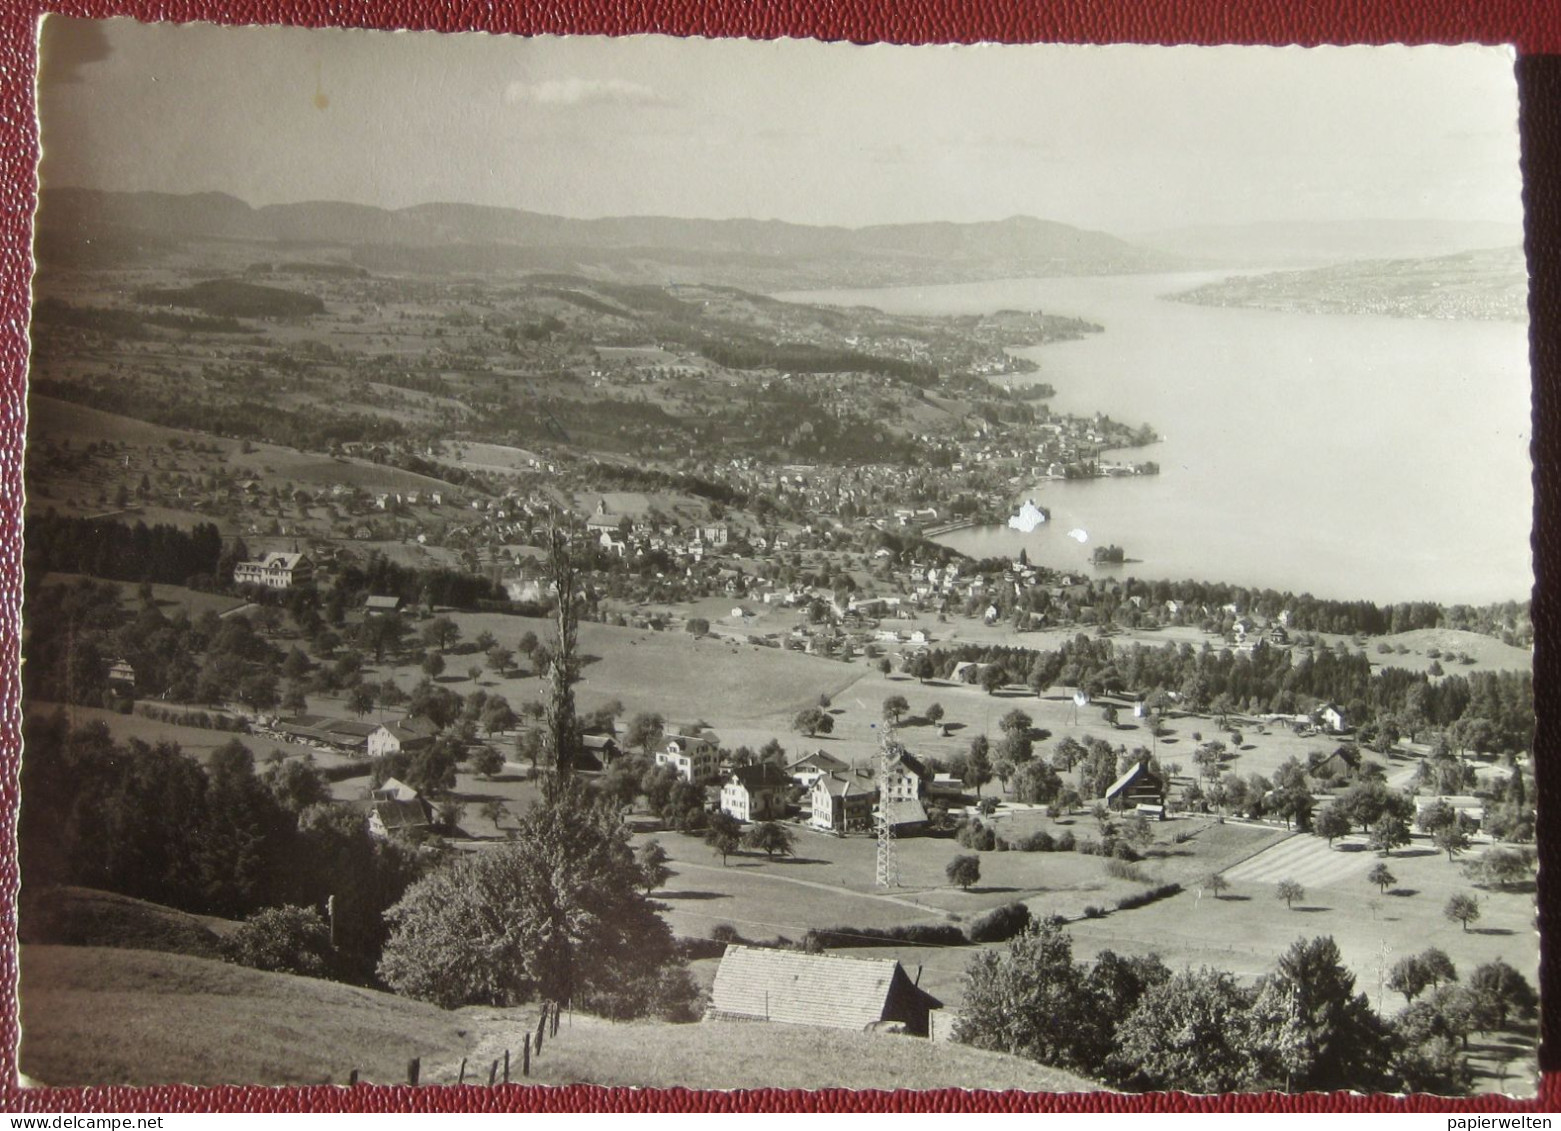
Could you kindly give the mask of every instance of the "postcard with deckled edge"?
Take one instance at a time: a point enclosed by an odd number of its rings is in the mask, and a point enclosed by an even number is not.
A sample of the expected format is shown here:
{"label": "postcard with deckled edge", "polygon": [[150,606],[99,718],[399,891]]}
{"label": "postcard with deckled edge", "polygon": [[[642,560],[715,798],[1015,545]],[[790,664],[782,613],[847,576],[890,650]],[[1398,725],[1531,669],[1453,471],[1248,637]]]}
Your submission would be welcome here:
{"label": "postcard with deckled edge", "polygon": [[1538,1042],[1528,299],[1512,53],[1490,48],[869,47],[801,41],[445,35],[49,18],[40,33],[41,182],[27,408],[19,1069],[36,1085],[589,1083],[619,1086],[1533,1094]]}

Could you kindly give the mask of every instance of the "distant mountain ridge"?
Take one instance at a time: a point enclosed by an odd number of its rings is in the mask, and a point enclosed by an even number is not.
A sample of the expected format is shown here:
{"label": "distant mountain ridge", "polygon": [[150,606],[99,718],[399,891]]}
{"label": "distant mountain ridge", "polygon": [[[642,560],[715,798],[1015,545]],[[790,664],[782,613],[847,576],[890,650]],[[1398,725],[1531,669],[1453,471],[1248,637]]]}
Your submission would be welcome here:
{"label": "distant mountain ridge", "polygon": [[53,186],[40,194],[39,235],[71,246],[95,239],[165,244],[202,240],[249,241],[365,250],[362,260],[384,267],[397,263],[450,269],[452,248],[482,249],[473,264],[491,269],[554,269],[564,266],[656,281],[721,281],[765,285],[829,284],[999,277],[1032,274],[1092,274],[1176,269],[1179,257],[1140,247],[1106,233],[1028,217],[973,223],[929,222],[851,228],[748,219],[707,220],[652,216],[577,219],[506,208],[460,204],[424,204],[396,210],[333,201],[253,207],[228,194],[123,193]]}

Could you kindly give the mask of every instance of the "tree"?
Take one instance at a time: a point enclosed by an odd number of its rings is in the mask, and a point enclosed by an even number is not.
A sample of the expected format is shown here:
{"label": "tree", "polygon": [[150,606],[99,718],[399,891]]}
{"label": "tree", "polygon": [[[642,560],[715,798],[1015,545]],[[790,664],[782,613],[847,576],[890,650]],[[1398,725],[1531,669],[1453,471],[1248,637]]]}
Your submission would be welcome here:
{"label": "tree", "polygon": [[1032,761],[1034,754],[1033,741],[1027,732],[1011,732],[1004,735],[1000,740],[997,747],[998,756],[1018,766],[1024,765]]}
{"label": "tree", "polygon": [[1327,1091],[1352,1088],[1364,1091],[1384,1090],[1387,1055],[1392,1046],[1386,1026],[1371,1009],[1365,994],[1355,992],[1355,978],[1342,963],[1337,945],[1330,936],[1298,941],[1280,958],[1276,974],[1262,987],[1273,1022],[1263,1028],[1284,1042],[1295,1041],[1287,1067],[1293,1089]]}
{"label": "tree", "polygon": [[1064,737],[1059,741],[1051,763],[1058,771],[1065,773],[1072,773],[1075,765],[1086,756],[1086,749],[1072,737]]}
{"label": "tree", "polygon": [[967,890],[980,879],[981,874],[979,857],[975,855],[956,855],[946,867],[946,877],[951,884],[958,886],[963,890]]}
{"label": "tree", "polygon": [[1451,921],[1459,921],[1464,932],[1468,931],[1470,923],[1477,921],[1480,917],[1478,899],[1471,894],[1458,893],[1451,896],[1444,907],[1444,917]]}
{"label": "tree", "polygon": [[579,572],[565,535],[555,527],[549,534],[549,566],[556,598],[555,619],[555,639],[548,658],[547,671],[548,694],[544,704],[544,755],[560,778],[569,776],[581,744],[573,689],[579,678],[579,662],[576,652],[578,614]]}
{"label": "tree", "polygon": [[941,704],[934,702],[925,710],[924,715],[928,722],[935,726],[939,725],[945,716],[945,711]]}
{"label": "tree", "polygon": [[1386,982],[1386,987],[1393,992],[1402,994],[1406,1000],[1406,1006],[1414,1001],[1432,982],[1429,974],[1418,956],[1407,956],[1394,963]]}
{"label": "tree", "polygon": [[1203,882],[1203,887],[1211,892],[1215,899],[1222,899],[1221,893],[1229,889],[1230,885],[1228,880],[1220,872],[1215,872],[1208,875]]}
{"label": "tree", "polygon": [[458,626],[450,617],[442,615],[433,619],[425,625],[421,635],[423,641],[427,646],[437,649],[441,652],[445,651],[460,638],[461,632]]}
{"label": "tree", "polygon": [[899,721],[909,710],[909,703],[904,696],[896,694],[885,698],[882,705],[882,716],[891,726],[898,725]]}
{"label": "tree", "polygon": [[1005,713],[999,721],[999,728],[1006,735],[1021,735],[1028,736],[1033,727],[1033,719],[1029,714],[1020,709],[1015,708]]}
{"label": "tree", "polygon": [[772,764],[783,769],[786,764],[786,750],[779,742],[777,738],[772,737],[759,748],[757,756],[759,762]]}
{"label": "tree", "polygon": [[1443,800],[1439,800],[1421,811],[1417,819],[1417,826],[1423,833],[1432,834],[1445,827],[1456,824],[1458,820],[1458,813]]}
{"label": "tree", "polygon": [[666,851],[655,839],[644,842],[636,853],[636,864],[640,873],[640,882],[646,894],[662,886],[674,874],[667,866],[670,857]]}
{"label": "tree", "polygon": [[1218,776],[1226,750],[1222,742],[1215,740],[1200,745],[1194,753],[1193,762],[1199,768],[1201,776],[1208,778]]}
{"label": "tree", "polygon": [[1112,1064],[1131,1088],[1148,1090],[1181,1090],[1199,1093],[1220,1093],[1250,1089],[1259,1085],[1247,1038],[1251,997],[1229,973],[1202,968],[1173,974],[1165,981],[1148,989],[1136,1006],[1119,1024]]}
{"label": "tree", "polygon": [[1481,886],[1497,886],[1503,889],[1531,878],[1535,862],[1532,854],[1524,850],[1501,848],[1489,848],[1478,858],[1465,864],[1464,871],[1471,881]]}
{"label": "tree", "polygon": [[984,667],[981,671],[979,681],[983,689],[990,695],[995,695],[996,691],[1002,688],[1006,682],[1006,673],[1000,664],[992,663]]}
{"label": "tree", "polygon": [[429,651],[424,656],[420,665],[425,675],[432,679],[437,679],[445,670],[446,665],[443,657],[438,651]]}
{"label": "tree", "polygon": [[336,963],[328,926],[313,909],[299,906],[286,905],[261,909],[220,942],[221,954],[230,962],[260,970],[318,978],[329,977]]}
{"label": "tree", "polygon": [[1288,910],[1292,907],[1294,900],[1305,899],[1305,891],[1303,886],[1292,878],[1278,882],[1275,891],[1276,898],[1285,901]]}
{"label": "tree", "polygon": [[1060,919],[1053,917],[1037,923],[1008,942],[1006,952],[987,949],[970,960],[964,975],[965,1002],[953,1032],[954,1040],[973,1046],[1020,1056],[1045,1064],[1097,1073],[1109,1044],[1110,1019],[1084,965],[1073,960],[1071,942]]}
{"label": "tree", "polygon": [[1388,886],[1397,883],[1397,878],[1389,869],[1385,863],[1379,862],[1368,872],[1366,879],[1370,882],[1379,886],[1379,891],[1384,895]]}
{"label": "tree", "polygon": [[982,786],[991,780],[993,773],[989,750],[990,745],[985,735],[979,735],[972,739],[967,757],[963,784],[975,788],[978,798]]}
{"label": "tree", "polygon": [[1456,969],[1450,957],[1443,951],[1437,948],[1430,948],[1417,956],[1422,968],[1433,987],[1438,988],[1444,983],[1450,983],[1458,981]]}
{"label": "tree", "polygon": [[1411,839],[1407,824],[1403,818],[1393,814],[1387,814],[1378,819],[1377,826],[1370,834],[1370,846],[1382,856],[1389,855],[1396,848],[1408,845]]}
{"label": "tree", "polygon": [[294,715],[306,713],[308,705],[306,686],[297,681],[288,684],[282,696],[280,705],[282,710]]}
{"label": "tree", "polygon": [[1023,803],[1050,805],[1057,801],[1063,792],[1062,780],[1054,768],[1036,759],[1013,769],[1013,791],[1015,800]]}
{"label": "tree", "polygon": [[311,806],[329,801],[329,791],[324,780],[312,764],[302,759],[287,759],[269,766],[260,776],[260,780],[270,791],[280,805],[295,817]]}
{"label": "tree", "polygon": [[1108,705],[1103,710],[1102,715],[1103,719],[1112,729],[1116,729],[1118,722],[1118,709],[1114,706]]}
{"label": "tree", "polygon": [[518,719],[508,702],[503,696],[495,695],[488,698],[481,710],[480,719],[483,729],[490,735],[510,730],[516,725]]}
{"label": "tree", "polygon": [[374,710],[376,702],[376,692],[374,687],[367,683],[359,683],[349,690],[347,698],[347,707],[352,713],[360,718]]}
{"label": "tree", "polygon": [[829,734],[833,728],[834,717],[820,707],[808,707],[799,712],[793,722],[793,728],[809,737],[819,734]]}
{"label": "tree", "polygon": [[1463,993],[1436,992],[1426,1000],[1410,1004],[1395,1021],[1396,1038],[1391,1067],[1392,1077],[1406,1091],[1433,1093],[1439,1095],[1467,1094],[1473,1077],[1461,1052],[1469,1033],[1468,1010]]}
{"label": "tree", "polygon": [[710,624],[708,619],[700,617],[689,617],[685,623],[686,632],[696,636],[704,636],[710,633]]}
{"label": "tree", "polygon": [[778,852],[782,855],[791,855],[794,843],[793,834],[781,824],[771,821],[757,824],[747,831],[742,840],[742,847],[751,850],[763,851],[768,858]]}
{"label": "tree", "polygon": [[1532,1017],[1538,1008],[1538,997],[1533,988],[1519,972],[1500,959],[1478,966],[1471,974],[1467,983],[1477,1021],[1482,1030],[1504,1029],[1511,1014],[1525,1018]]}
{"label": "tree", "polygon": [[1330,802],[1317,813],[1314,820],[1313,831],[1315,835],[1325,838],[1331,847],[1335,839],[1349,834],[1354,826],[1348,814],[1338,802]]}
{"label": "tree", "polygon": [[495,672],[501,674],[510,668],[514,659],[514,654],[512,650],[495,644],[486,650],[485,657],[488,667]]}
{"label": "tree", "polygon": [[472,1004],[511,1006],[533,1000],[572,1001],[575,1006],[619,1017],[642,1015],[654,1008],[658,982],[677,967],[671,933],[641,891],[645,879],[628,844],[628,833],[611,807],[595,802],[583,788],[566,780],[522,818],[514,840],[487,852],[457,854],[410,889],[386,914],[392,928],[379,967],[380,978],[396,992],[450,1009]]}
{"label": "tree", "polygon": [[461,707],[461,698],[448,688],[437,685],[425,678],[414,688],[407,701],[408,711],[411,716],[425,719],[436,728],[443,729],[458,717]]}
{"label": "tree", "polygon": [[625,746],[638,747],[644,755],[649,756],[652,746],[656,744],[664,734],[665,722],[661,714],[641,712],[632,717],[628,725],[625,735]]}
{"label": "tree", "polygon": [[1460,854],[1470,847],[1469,831],[1461,819],[1456,819],[1452,822],[1443,825],[1432,834],[1433,844],[1440,850],[1446,852],[1449,863],[1453,862],[1455,855]]}
{"label": "tree", "polygon": [[267,711],[277,706],[280,700],[276,676],[262,670],[243,679],[238,688],[238,699],[256,713]]}
{"label": "tree", "polygon": [[486,744],[478,747],[470,759],[470,764],[473,771],[479,775],[490,780],[505,769],[505,760],[502,754],[495,748]]}
{"label": "tree", "polygon": [[737,851],[741,844],[740,825],[736,819],[723,810],[710,815],[704,842],[716,853],[720,855],[724,867],[729,855]]}

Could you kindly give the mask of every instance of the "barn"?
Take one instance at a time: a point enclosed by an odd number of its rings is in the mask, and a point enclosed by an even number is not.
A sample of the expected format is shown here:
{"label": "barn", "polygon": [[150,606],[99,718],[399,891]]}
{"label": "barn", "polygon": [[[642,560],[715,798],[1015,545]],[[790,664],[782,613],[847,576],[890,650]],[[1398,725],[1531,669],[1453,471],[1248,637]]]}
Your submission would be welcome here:
{"label": "barn", "polygon": [[931,1011],[942,1008],[942,1002],[917,987],[895,959],[862,959],[729,944],[717,972],[706,1017],[715,1020],[751,1020],[865,1031],[881,1022],[899,1022],[910,1035],[928,1036]]}
{"label": "barn", "polygon": [[1150,768],[1147,762],[1139,762],[1122,774],[1107,790],[1104,796],[1107,806],[1119,811],[1126,811],[1131,808],[1163,819],[1166,789],[1164,780]]}

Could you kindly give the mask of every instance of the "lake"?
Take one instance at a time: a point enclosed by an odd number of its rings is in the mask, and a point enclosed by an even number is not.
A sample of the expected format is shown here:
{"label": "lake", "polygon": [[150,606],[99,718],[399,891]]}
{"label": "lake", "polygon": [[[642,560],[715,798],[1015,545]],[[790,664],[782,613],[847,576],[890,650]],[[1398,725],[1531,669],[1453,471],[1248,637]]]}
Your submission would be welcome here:
{"label": "lake", "polygon": [[[1153,425],[1165,439],[1125,457],[1158,462],[1160,477],[1041,483],[1018,491],[1015,506],[1030,496],[1052,512],[1052,522],[1028,535],[1000,526],[957,531],[938,541],[975,557],[1020,553],[1043,565],[1086,569],[1094,545],[1118,543],[1134,561],[1114,569],[1124,577],[1189,578],[1307,592],[1323,598],[1472,603],[1528,599],[1531,587],[1531,397],[1526,326],[1518,323],[1400,319],[1370,315],[1301,314],[1190,305],[1161,298],[1231,272],[1009,280],[975,284],[786,294],[783,299],[838,305],[868,305],[896,313],[967,314],[1011,308],[1085,317],[1106,328],[1089,339],[1019,351],[1042,367],[1032,378],[1055,386],[1054,410]],[[1089,535],[1084,545],[1066,536],[1076,528]]]}

